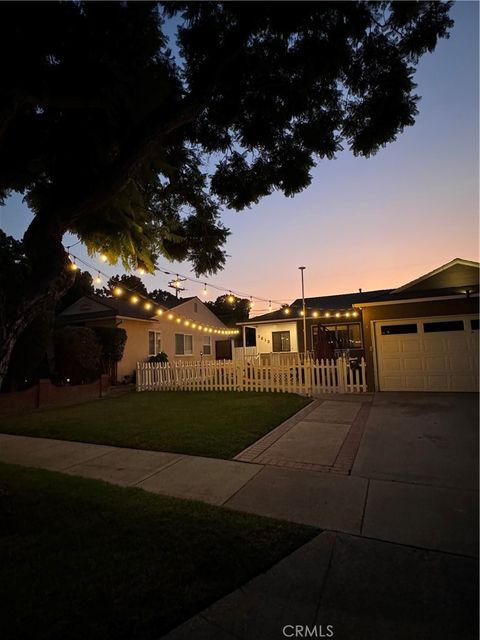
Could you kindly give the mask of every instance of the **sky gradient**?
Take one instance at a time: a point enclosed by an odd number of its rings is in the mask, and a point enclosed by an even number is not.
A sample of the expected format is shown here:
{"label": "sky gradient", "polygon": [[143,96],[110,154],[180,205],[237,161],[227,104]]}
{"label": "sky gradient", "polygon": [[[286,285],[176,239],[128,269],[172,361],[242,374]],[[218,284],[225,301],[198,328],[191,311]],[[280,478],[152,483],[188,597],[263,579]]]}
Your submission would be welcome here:
{"label": "sky gradient", "polygon": [[[346,149],[333,160],[320,161],[313,173],[312,186],[292,199],[276,193],[242,213],[225,211],[221,220],[232,231],[226,249],[229,256],[225,269],[206,281],[223,288],[262,298],[290,302],[301,295],[299,265],[305,265],[305,293],[307,297],[351,292],[361,288],[365,291],[399,286],[455,258],[478,260],[479,165],[478,160],[479,128],[479,3],[457,2],[450,13],[455,22],[449,40],[441,40],[433,54],[427,54],[421,59],[415,78],[418,93],[421,97],[416,124],[403,132],[396,141],[370,159],[356,158]],[[19,239],[23,234],[32,216],[18,194],[11,197],[0,211],[0,228]],[[167,288],[168,275],[159,274],[143,276],[147,289]],[[163,259],[158,266],[172,272],[194,276],[190,265],[170,263]],[[186,284],[185,296],[197,295],[202,298],[203,285]],[[111,275],[124,272],[121,267],[106,267],[98,261],[99,268]],[[89,257],[79,244],[73,251],[93,265],[98,263]],[[255,303],[255,313],[268,310],[263,302]],[[208,299],[214,299],[223,292],[211,290]],[[65,238],[66,245],[76,240]]]}

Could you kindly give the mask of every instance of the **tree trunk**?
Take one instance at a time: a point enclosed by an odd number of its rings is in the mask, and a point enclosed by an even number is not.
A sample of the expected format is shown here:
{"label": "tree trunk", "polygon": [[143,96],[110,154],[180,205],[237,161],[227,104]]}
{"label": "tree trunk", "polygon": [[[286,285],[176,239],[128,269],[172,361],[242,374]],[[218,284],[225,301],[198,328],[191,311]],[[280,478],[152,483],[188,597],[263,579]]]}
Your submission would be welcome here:
{"label": "tree trunk", "polygon": [[25,252],[31,265],[32,274],[26,285],[22,296],[14,310],[0,314],[1,319],[0,334],[0,389],[1,389],[15,344],[20,335],[38,314],[42,313],[46,306],[56,302],[72,285],[74,281],[74,272],[68,269],[69,259],[61,241],[64,234],[55,220],[53,224],[46,223],[36,216],[30,225],[24,237]]}

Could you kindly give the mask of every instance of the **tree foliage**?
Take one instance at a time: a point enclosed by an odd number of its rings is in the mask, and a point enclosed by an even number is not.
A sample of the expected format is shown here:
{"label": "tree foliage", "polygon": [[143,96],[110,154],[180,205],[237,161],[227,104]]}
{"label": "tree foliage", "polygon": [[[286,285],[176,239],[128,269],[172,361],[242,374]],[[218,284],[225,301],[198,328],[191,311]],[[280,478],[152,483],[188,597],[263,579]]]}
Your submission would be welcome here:
{"label": "tree foliage", "polygon": [[[228,231],[219,220],[222,207],[241,210],[276,190],[290,197],[309,185],[314,164],[345,147],[364,157],[374,153],[414,122],[418,103],[413,76],[419,56],[434,49],[439,38],[448,37],[450,2],[401,2],[343,2],[96,2],[0,3],[0,57],[4,62],[0,87],[0,203],[13,191],[22,192],[34,216],[22,243],[31,273],[13,316],[0,310],[6,340],[0,347],[0,380],[4,373],[15,340],[32,314],[53,298],[58,299],[74,282],[62,240],[68,230],[78,236],[90,252],[103,251],[111,263],[121,259],[125,267],[143,267],[152,272],[159,256],[177,260],[190,260],[196,273],[213,273],[224,265]],[[177,27],[177,54],[173,56],[167,34]]]}
{"label": "tree foliage", "polygon": [[146,287],[143,282],[138,276],[131,274],[123,274],[122,276],[116,275],[108,280],[107,286],[104,290],[105,295],[111,295],[111,291],[116,287],[124,287],[130,291],[135,292],[141,295],[147,296],[148,292]]}
{"label": "tree foliage", "polygon": [[233,327],[235,326],[237,322],[244,322],[248,320],[249,316],[250,303],[248,299],[234,297],[233,302],[229,302],[229,295],[222,295],[212,302],[205,302],[206,305],[225,325]]}

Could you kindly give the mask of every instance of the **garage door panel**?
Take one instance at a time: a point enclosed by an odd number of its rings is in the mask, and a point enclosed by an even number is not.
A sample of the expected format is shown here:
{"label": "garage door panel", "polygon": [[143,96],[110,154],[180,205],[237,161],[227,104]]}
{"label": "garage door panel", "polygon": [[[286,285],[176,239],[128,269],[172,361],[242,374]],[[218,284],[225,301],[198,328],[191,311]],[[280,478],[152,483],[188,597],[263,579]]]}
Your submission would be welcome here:
{"label": "garage door panel", "polygon": [[[450,316],[439,318],[421,318],[379,322],[375,326],[378,382],[380,390],[478,391],[478,331],[471,331],[471,317]],[[457,328],[449,331],[437,331],[436,326]],[[435,330],[424,331],[424,326],[431,327],[435,322]],[[408,324],[408,333],[400,324]],[[464,326],[464,330],[457,329]]]}

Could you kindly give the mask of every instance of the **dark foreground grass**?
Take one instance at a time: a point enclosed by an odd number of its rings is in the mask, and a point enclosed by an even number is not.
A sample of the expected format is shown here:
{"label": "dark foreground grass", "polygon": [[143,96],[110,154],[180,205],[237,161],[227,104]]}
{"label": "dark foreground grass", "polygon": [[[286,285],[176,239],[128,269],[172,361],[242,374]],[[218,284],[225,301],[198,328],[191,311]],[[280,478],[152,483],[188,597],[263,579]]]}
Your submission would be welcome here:
{"label": "dark foreground grass", "polygon": [[67,476],[47,471],[0,464],[0,601],[2,605],[1,636],[3,640],[33,639],[38,640],[157,640],[167,631],[264,570],[318,533],[313,528],[240,513],[199,503],[149,494],[139,489],[121,488],[97,481]]}
{"label": "dark foreground grass", "polygon": [[75,406],[52,410],[44,410],[17,416],[2,416],[0,432],[61,439],[223,458],[231,458],[309,403],[309,399],[293,394],[242,392],[179,392],[153,392],[133,393],[115,398],[108,398]]}

